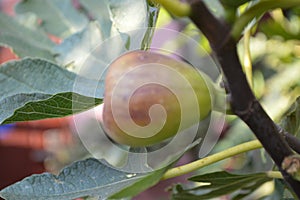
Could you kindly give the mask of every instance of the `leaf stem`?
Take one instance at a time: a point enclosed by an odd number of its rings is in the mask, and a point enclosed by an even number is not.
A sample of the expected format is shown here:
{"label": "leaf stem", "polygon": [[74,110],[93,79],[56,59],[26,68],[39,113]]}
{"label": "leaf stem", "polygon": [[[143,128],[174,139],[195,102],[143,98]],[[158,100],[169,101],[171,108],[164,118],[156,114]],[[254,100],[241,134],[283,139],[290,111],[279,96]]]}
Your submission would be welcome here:
{"label": "leaf stem", "polygon": [[173,168],[167,171],[164,175],[161,180],[169,179],[175,177],[183,175],[197,170],[201,168],[217,162],[241,153],[257,149],[262,148],[262,147],[261,143],[257,140],[252,140],[254,141],[247,142],[230,148],[215,154],[209,156],[199,160],[189,163],[188,164]]}
{"label": "leaf stem", "polygon": [[190,4],[182,2],[179,0],[152,0],[152,1],[161,5],[168,11],[170,12],[176,16],[181,17],[185,17],[190,15],[191,13],[191,8]]}

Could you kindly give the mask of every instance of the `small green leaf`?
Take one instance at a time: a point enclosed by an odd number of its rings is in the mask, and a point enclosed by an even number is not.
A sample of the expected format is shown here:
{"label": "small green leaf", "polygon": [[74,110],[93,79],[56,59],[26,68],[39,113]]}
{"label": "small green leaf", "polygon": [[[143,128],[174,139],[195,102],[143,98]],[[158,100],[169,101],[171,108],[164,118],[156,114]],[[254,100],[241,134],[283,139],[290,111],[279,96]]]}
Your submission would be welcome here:
{"label": "small green leaf", "polygon": [[232,174],[225,171],[221,171],[219,172],[215,172],[207,174],[199,175],[194,176],[188,179],[188,180],[196,182],[208,182],[215,185],[224,185],[224,183],[227,183],[227,180],[231,181],[235,181],[240,179],[245,175],[242,175]]}
{"label": "small green leaf", "polygon": [[49,39],[45,33],[39,30],[29,28],[24,26],[17,21],[10,17],[0,12],[0,25],[1,29],[0,32],[0,46],[7,46],[12,48],[13,52],[20,57],[27,57],[25,56],[45,58],[51,61],[55,60],[52,53],[51,50],[54,45],[54,43]]}
{"label": "small green leaf", "polygon": [[190,180],[195,182],[199,182],[210,183],[207,185],[199,186],[194,188],[178,190],[174,189],[173,199],[207,199],[214,198],[232,193],[236,191],[240,191],[240,193],[237,193],[234,198],[239,199],[246,196],[250,194],[254,191],[264,183],[273,179],[267,177],[266,173],[261,173],[242,175],[233,174],[223,171],[219,172],[215,172],[207,174],[195,176],[189,179]]}
{"label": "small green leaf", "polygon": [[29,12],[35,13],[42,21],[41,26],[45,28],[46,31],[52,34],[62,38],[68,37],[72,34],[82,30],[88,23],[88,19],[74,8],[71,0],[63,0],[65,1],[57,0],[50,0],[52,1],[44,0],[24,0],[16,5],[15,9],[18,14],[23,14]]}
{"label": "small green leaf", "polygon": [[81,197],[95,196],[99,196],[100,199],[105,199],[112,194],[136,182],[145,177],[143,174],[133,174],[120,171],[98,160],[89,158],[91,159],[76,162],[62,170],[58,176],[49,173],[45,173],[38,175],[33,175],[22,180],[0,191],[0,196],[5,199],[23,200],[26,199],[36,200],[41,199],[47,200],[68,199],[73,199]]}

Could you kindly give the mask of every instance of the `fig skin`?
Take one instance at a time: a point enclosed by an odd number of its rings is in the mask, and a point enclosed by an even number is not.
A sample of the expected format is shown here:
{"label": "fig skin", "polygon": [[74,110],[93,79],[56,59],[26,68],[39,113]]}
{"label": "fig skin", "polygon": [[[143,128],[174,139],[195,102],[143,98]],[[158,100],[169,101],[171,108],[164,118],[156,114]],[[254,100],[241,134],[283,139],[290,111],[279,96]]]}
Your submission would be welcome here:
{"label": "fig skin", "polygon": [[[134,147],[150,146],[156,144],[177,134],[179,127],[182,129],[187,128],[207,117],[211,110],[211,103],[212,101],[209,88],[213,88],[209,78],[188,64],[165,55],[149,51],[136,50],[125,54],[119,57],[109,66],[105,80],[105,89],[102,125],[106,133],[111,139],[117,143]],[[121,129],[116,121],[120,120],[125,124],[131,120],[139,127],[144,127],[150,124],[160,127],[162,122],[159,115],[154,114],[151,119],[149,114],[151,107],[156,104],[161,105],[164,109],[166,116],[163,127],[155,134],[151,136],[145,131],[141,131],[133,135]],[[150,73],[146,70],[140,70],[135,73],[128,73],[142,66],[148,67],[166,66],[174,70],[182,77],[189,82],[190,87],[186,88],[177,81],[169,74],[163,70]],[[182,121],[182,111],[180,106],[197,111],[198,111],[198,118],[189,117]],[[187,98],[184,102],[180,102],[176,95],[179,94],[187,97],[192,88],[196,104],[191,104]],[[136,81],[143,81],[145,79],[152,81],[136,89]],[[165,79],[174,90],[169,90],[167,86],[159,84],[160,79]],[[129,118],[124,111],[125,106],[129,110],[130,116]],[[116,93],[116,87],[121,87]],[[112,103],[112,95],[115,101]],[[122,84],[118,81],[123,80]],[[133,93],[132,88],[135,88]]]}

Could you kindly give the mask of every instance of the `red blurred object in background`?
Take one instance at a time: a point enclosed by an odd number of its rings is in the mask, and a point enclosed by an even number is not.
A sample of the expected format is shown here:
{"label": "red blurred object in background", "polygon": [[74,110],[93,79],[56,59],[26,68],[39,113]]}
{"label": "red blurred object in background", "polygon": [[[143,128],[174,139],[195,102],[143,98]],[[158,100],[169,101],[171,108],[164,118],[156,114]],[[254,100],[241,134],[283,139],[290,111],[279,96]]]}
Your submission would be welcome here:
{"label": "red blurred object in background", "polygon": [[44,161],[50,154],[48,150],[51,146],[53,142],[48,138],[54,138],[56,145],[65,146],[72,144],[73,140],[72,135],[69,129],[68,118],[64,119],[49,119],[30,122],[18,123],[9,126],[5,125],[0,127],[0,156],[1,160],[0,181],[0,189],[24,178],[32,174],[40,173],[45,171]]}

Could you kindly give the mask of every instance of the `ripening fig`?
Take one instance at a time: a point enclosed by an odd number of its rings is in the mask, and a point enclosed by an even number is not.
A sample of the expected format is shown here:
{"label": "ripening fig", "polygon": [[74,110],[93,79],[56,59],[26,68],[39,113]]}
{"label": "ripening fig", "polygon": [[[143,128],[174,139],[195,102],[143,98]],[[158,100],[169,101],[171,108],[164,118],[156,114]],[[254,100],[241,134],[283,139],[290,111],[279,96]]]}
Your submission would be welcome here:
{"label": "ripening fig", "polygon": [[185,129],[205,118],[211,112],[211,98],[209,89],[212,84],[207,77],[189,64],[171,57],[154,52],[137,50],[124,54],[111,63],[108,69],[105,81],[105,89],[103,113],[103,127],[107,135],[114,141],[120,144],[136,147],[153,145],[173,136],[177,134],[179,130]]}

